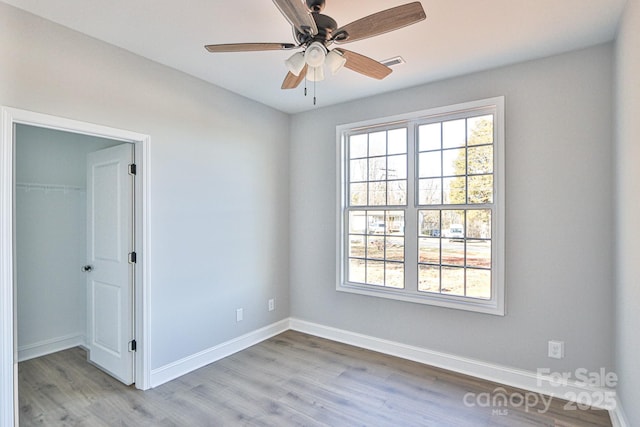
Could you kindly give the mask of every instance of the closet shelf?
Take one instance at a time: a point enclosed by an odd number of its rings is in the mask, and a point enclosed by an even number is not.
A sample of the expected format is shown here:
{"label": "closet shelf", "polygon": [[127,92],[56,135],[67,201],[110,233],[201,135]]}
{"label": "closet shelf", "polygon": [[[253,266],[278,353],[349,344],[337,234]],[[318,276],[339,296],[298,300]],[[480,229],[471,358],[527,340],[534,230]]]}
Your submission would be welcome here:
{"label": "closet shelf", "polygon": [[65,193],[78,192],[86,192],[86,188],[77,186],[60,185],[52,184],[28,183],[16,183],[16,188],[21,189],[27,191],[44,191],[45,193],[50,192],[61,192]]}

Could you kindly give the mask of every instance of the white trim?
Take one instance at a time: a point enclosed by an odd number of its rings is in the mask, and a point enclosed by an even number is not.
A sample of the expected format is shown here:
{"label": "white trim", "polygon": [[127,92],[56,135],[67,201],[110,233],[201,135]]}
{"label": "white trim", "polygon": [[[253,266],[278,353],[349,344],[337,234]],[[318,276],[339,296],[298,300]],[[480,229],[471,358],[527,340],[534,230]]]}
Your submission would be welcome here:
{"label": "white trim", "polygon": [[136,249],[139,261],[136,265],[136,302],[135,307],[136,313],[135,326],[137,347],[135,361],[135,374],[136,388],[143,390],[151,389],[150,380],[151,376],[150,301],[150,265],[151,261],[150,254],[150,225],[151,187],[150,137],[145,135],[139,144],[135,144],[135,161],[137,165],[135,210],[137,215],[136,225],[142,224],[136,227]]}
{"label": "white trim", "polygon": [[197,353],[151,371],[151,383],[152,387],[156,387],[195,370],[238,352],[290,329],[289,324],[289,319],[283,320],[246,334]]}
{"label": "white trim", "polygon": [[571,401],[576,401],[570,397],[586,393],[595,396],[604,396],[612,405],[602,405],[602,409],[611,410],[615,409],[615,390],[586,386],[573,381],[560,384],[556,382],[550,377],[542,377],[533,372],[523,370],[430,350],[335,328],[292,318],[290,320],[291,329],[324,338],[402,358],[486,380],[530,391]]}
{"label": "white trim", "polygon": [[[469,311],[500,316],[506,315],[505,292],[506,292],[504,258],[505,254],[505,178],[505,96],[498,96],[490,98],[414,112],[353,123],[337,125],[336,130],[337,157],[336,202],[336,291]],[[484,205],[460,204],[450,208],[464,210],[478,208],[491,209],[493,215],[491,228],[492,254],[491,274],[492,278],[492,297],[487,300],[471,297],[419,292],[417,288],[417,232],[413,215],[418,211],[428,207],[418,206],[416,199],[416,190],[411,190],[418,176],[411,172],[417,160],[415,133],[420,125],[427,123],[469,117],[475,114],[489,114],[489,110],[495,115],[494,126],[494,198],[493,203]],[[373,132],[407,126],[407,156],[409,160],[407,172],[407,206],[401,208],[386,205],[378,206],[349,207],[347,197],[348,171],[347,138],[350,133],[359,134],[364,131]],[[348,262],[348,245],[345,227],[348,213],[352,210],[394,210],[394,208],[405,211],[405,248],[414,248],[405,253],[405,289],[395,289],[349,282],[345,276]]]}
{"label": "white trim", "polygon": [[621,401],[617,395],[616,397],[615,408],[610,409],[610,415],[612,423],[612,427],[630,427],[631,425],[626,416],[622,407]]}
{"label": "white trim", "polygon": [[142,246],[136,276],[137,282],[136,293],[137,329],[136,333],[139,343],[136,358],[136,387],[143,389],[149,388],[150,365],[149,308],[149,197],[149,156],[150,136],[138,133],[14,108],[0,106],[1,119],[0,126],[0,370],[0,426],[10,426],[17,422],[17,350],[14,345],[15,336],[14,315],[14,277],[13,218],[14,214],[13,197],[14,173],[13,160],[14,124],[23,124],[111,139],[134,143],[136,154],[136,161],[142,169],[138,182],[141,216],[137,226],[138,240]]}
{"label": "white trim", "polygon": [[27,345],[21,346],[18,349],[18,361],[21,362],[75,347],[80,346],[86,346],[85,336],[81,333],[77,334],[54,338],[47,340]]}
{"label": "white trim", "polygon": [[14,332],[13,251],[13,145],[12,118],[8,111],[1,109],[0,136],[0,426],[14,426],[16,405],[14,403]]}

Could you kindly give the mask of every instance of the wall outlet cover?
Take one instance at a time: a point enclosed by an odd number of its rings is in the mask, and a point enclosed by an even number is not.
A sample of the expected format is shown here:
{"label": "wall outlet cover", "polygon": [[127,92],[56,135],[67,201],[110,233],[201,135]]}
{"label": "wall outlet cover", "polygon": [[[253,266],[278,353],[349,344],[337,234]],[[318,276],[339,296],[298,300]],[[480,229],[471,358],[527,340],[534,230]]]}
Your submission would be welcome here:
{"label": "wall outlet cover", "polygon": [[560,359],[564,358],[564,342],[562,341],[556,341],[552,340],[548,342],[548,357],[551,358]]}

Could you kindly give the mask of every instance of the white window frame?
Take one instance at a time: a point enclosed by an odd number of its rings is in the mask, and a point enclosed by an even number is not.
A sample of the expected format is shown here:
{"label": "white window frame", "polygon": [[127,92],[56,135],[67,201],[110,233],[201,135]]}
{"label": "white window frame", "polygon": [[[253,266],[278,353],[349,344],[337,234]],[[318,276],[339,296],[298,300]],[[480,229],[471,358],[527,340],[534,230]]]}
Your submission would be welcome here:
{"label": "white window frame", "polygon": [[[504,96],[490,98],[404,114],[337,126],[336,131],[338,172],[337,181],[337,245],[336,249],[337,291],[457,309],[502,316],[506,315],[504,262],[505,256],[505,140]],[[430,207],[418,205],[415,173],[417,162],[417,126],[429,121],[448,120],[450,116],[470,117],[477,111],[485,110],[489,108],[494,108],[494,147],[493,194],[491,242],[492,248],[491,270],[492,274],[491,299],[483,299],[444,294],[419,292],[417,276],[418,265],[417,256],[418,251],[417,212]],[[405,220],[405,289],[396,289],[348,282],[346,278],[349,248],[346,234],[348,194],[347,139],[348,133],[365,128],[377,129],[392,128],[400,124],[406,124],[408,128],[408,159],[407,204]],[[466,205],[452,205],[451,209],[474,209],[473,204]],[[393,207],[380,206],[378,210],[399,210]]]}

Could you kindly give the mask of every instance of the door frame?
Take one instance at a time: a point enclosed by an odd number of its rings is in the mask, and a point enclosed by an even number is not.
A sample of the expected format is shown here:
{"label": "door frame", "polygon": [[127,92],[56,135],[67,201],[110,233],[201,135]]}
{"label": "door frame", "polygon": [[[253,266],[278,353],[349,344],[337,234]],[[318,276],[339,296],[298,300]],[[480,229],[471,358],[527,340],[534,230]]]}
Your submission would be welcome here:
{"label": "door frame", "polygon": [[14,168],[15,160],[15,124],[22,124],[122,141],[134,144],[135,161],[138,167],[135,183],[135,205],[136,213],[135,224],[137,260],[135,278],[136,282],[135,295],[135,330],[137,346],[135,357],[135,387],[144,390],[150,388],[149,277],[149,192],[150,164],[149,160],[150,136],[138,133],[50,115],[8,107],[0,106],[0,415],[0,426],[11,426],[18,423],[18,373],[15,285],[15,199],[14,194],[15,172]]}

